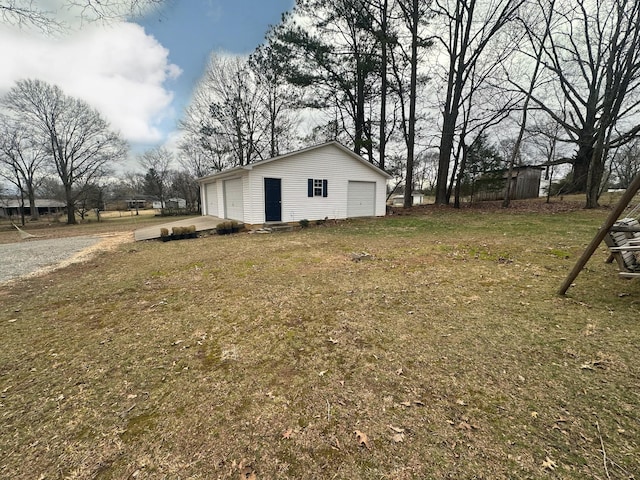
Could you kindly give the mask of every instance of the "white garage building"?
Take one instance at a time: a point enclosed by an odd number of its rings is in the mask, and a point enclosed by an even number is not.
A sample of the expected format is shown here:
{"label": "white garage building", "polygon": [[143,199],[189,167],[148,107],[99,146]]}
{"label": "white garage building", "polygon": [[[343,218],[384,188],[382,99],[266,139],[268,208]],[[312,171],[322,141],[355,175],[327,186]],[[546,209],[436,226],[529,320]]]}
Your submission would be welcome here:
{"label": "white garage building", "polygon": [[389,175],[339,143],[334,141],[210,175],[199,179],[203,214],[240,221],[253,225],[271,222],[297,222],[301,220],[338,219],[372,216],[384,216],[386,212],[386,183]]}

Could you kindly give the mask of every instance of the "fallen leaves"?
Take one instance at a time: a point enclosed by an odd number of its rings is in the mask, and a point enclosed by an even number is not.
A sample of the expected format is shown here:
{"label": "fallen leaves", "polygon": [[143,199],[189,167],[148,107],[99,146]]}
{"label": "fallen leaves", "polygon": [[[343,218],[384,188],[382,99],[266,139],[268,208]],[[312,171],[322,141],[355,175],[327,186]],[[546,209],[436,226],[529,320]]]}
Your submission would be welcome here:
{"label": "fallen leaves", "polygon": [[237,468],[239,472],[239,478],[242,480],[257,480],[257,476],[255,471],[251,464],[248,464],[246,460],[242,459],[239,464],[236,464],[235,460],[233,461],[232,468]]}
{"label": "fallen leaves", "polygon": [[363,446],[367,448],[367,449],[371,449],[370,441],[367,435],[361,431],[355,429],[354,433],[356,436],[356,441],[357,439],[358,446]]}
{"label": "fallen leaves", "polygon": [[157,307],[167,305],[168,303],[166,299],[162,299],[160,302],[153,304],[150,307],[149,305],[149,309],[153,309]]}
{"label": "fallen leaves", "polygon": [[400,443],[404,442],[405,438],[405,429],[400,427],[396,427],[392,425],[389,425],[389,428],[394,432],[391,438],[391,440],[395,443]]}
{"label": "fallen leaves", "polygon": [[569,421],[568,419],[563,417],[559,417],[556,421],[555,419],[554,425],[552,426],[552,430],[557,430],[561,433],[565,435],[567,435],[569,430],[565,429],[564,424],[568,423]]}
{"label": "fallen leaves", "polygon": [[248,466],[243,468],[240,472],[240,479],[245,480],[257,480],[257,477],[255,472],[251,466]]}
{"label": "fallen leaves", "polygon": [[403,433],[397,433],[392,436],[392,441],[395,443],[399,443],[404,442],[405,436]]}
{"label": "fallen leaves", "polygon": [[351,256],[352,261],[357,262],[359,262],[363,260],[371,260],[374,258],[370,253],[364,252],[353,252],[352,251]]}
{"label": "fallen leaves", "polygon": [[466,416],[462,416],[460,421],[456,424],[454,421],[450,420],[448,422],[451,426],[456,425],[457,430],[471,431],[479,429],[478,425],[472,422],[470,418]]}
{"label": "fallen leaves", "polygon": [[542,464],[542,468],[545,469],[547,469],[553,471],[557,466],[556,462],[551,459],[547,456],[545,460]]}
{"label": "fallen leaves", "polygon": [[456,428],[461,430],[465,430],[470,431],[478,428],[477,427],[477,426],[471,424],[465,421],[460,421]]}
{"label": "fallen leaves", "polygon": [[595,370],[595,367],[606,369],[608,361],[609,360],[605,359],[603,355],[602,355],[597,358],[589,361],[582,364],[580,368],[583,370]]}

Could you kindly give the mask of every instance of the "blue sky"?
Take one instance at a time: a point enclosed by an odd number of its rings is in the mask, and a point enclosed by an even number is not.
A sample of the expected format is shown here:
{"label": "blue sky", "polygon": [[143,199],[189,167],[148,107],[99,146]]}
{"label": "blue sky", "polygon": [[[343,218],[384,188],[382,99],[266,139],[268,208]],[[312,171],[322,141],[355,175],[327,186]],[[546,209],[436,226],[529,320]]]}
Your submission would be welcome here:
{"label": "blue sky", "polygon": [[[146,17],[135,21],[140,25],[162,45],[169,50],[169,61],[181,68],[182,74],[174,79],[170,79],[166,85],[175,95],[173,106],[178,117],[188,102],[192,89],[197,83],[203,72],[212,51],[223,51],[234,54],[249,54],[262,43],[270,25],[278,24],[283,13],[293,8],[294,0],[169,0],[163,8]],[[175,128],[175,118],[166,118],[159,127],[166,132]]]}

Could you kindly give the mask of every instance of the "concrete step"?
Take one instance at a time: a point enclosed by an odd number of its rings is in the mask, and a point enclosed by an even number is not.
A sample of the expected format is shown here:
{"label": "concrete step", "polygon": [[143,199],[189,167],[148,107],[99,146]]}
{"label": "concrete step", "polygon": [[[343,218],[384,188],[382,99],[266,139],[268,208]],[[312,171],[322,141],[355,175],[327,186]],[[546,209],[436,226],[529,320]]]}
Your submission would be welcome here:
{"label": "concrete step", "polygon": [[292,225],[289,224],[284,222],[268,222],[270,223],[265,223],[263,226],[264,229],[268,229],[272,232],[285,232],[292,231],[293,229]]}

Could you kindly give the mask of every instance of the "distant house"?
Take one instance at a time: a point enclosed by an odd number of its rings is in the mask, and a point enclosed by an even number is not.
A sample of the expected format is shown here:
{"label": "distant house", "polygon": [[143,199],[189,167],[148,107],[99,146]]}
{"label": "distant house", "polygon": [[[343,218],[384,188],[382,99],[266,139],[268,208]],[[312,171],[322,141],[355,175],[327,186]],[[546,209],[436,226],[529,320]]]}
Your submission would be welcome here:
{"label": "distant house", "polygon": [[302,220],[338,219],[373,216],[384,216],[386,212],[386,181],[392,177],[336,141],[327,143],[228,170],[199,179],[203,214],[241,221],[248,224],[261,224],[269,222],[296,222]]}
{"label": "distant house", "polygon": [[[424,195],[419,192],[412,192],[412,205],[421,205],[424,201]],[[401,207],[404,205],[404,194],[399,194],[392,197],[392,206]]]}
{"label": "distant house", "polygon": [[[66,208],[66,204],[57,200],[49,199],[35,199],[35,206],[38,210],[39,215],[55,215],[64,212]],[[20,216],[21,201],[19,199],[11,198],[0,198],[0,217],[15,217]],[[29,200],[25,198],[24,203],[26,216],[31,216],[31,208]]]}
{"label": "distant house", "polygon": [[122,211],[127,210],[134,211],[153,208],[153,202],[156,201],[155,197],[147,195],[135,195],[133,196],[114,198],[105,203],[105,210]]}
{"label": "distant house", "polygon": [[[532,198],[537,198],[539,195],[543,167],[531,166],[519,166],[513,168],[511,179],[510,198],[514,200]],[[501,200],[505,198],[506,194],[506,181],[508,177],[508,170],[499,170],[501,171],[487,172],[475,180],[473,198],[478,201],[489,200]]]}
{"label": "distant house", "polygon": [[186,200],[181,198],[169,198],[164,201],[164,206],[160,200],[153,201],[152,208],[157,209],[165,208],[174,209],[182,209],[186,208]]}
{"label": "distant house", "polygon": [[137,210],[147,208],[147,201],[144,199],[125,199],[119,203],[124,204],[124,208],[120,208],[123,210]]}

